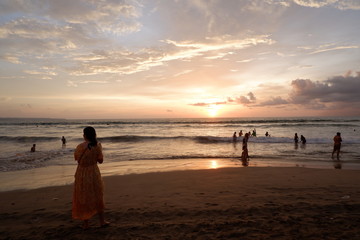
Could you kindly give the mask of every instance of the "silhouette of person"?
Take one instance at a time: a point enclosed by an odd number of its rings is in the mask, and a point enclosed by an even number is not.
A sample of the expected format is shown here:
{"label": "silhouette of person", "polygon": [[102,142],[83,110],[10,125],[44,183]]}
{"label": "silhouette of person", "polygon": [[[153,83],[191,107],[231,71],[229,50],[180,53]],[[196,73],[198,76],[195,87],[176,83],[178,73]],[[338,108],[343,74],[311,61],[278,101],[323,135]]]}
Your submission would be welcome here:
{"label": "silhouette of person", "polygon": [[303,144],[307,143],[306,142],[306,139],[302,134],[300,138],[300,139]]}
{"label": "silhouette of person", "polygon": [[66,145],[66,140],[64,136],[63,135],[61,140],[63,145]]}
{"label": "silhouette of person", "polygon": [[236,142],[237,141],[237,137],[236,132],[234,132],[233,137],[233,141]]}
{"label": "silhouette of person", "polygon": [[243,134],[242,130],[240,130],[239,135],[240,138]]}
{"label": "silhouette of person", "polygon": [[295,143],[298,143],[299,139],[298,135],[296,134],[298,133],[295,133],[294,140]]}
{"label": "silhouette of person", "polygon": [[36,144],[32,144],[34,145],[32,146],[30,151],[33,152],[37,151],[36,150]]}
{"label": "silhouette of person", "polygon": [[265,134],[266,137],[269,137],[270,135],[267,131]]}
{"label": "silhouette of person", "polygon": [[256,137],[256,129],[254,129],[252,133],[252,136]]}
{"label": "silhouette of person", "polygon": [[250,134],[246,133],[243,139],[243,144],[242,148],[243,150],[241,158],[241,160],[244,166],[245,165],[249,165],[247,164],[246,164],[249,158],[247,144],[249,136],[249,135]]}
{"label": "silhouette of person", "polygon": [[339,132],[337,132],[336,136],[333,138],[334,142],[333,153],[332,151],[332,156],[333,158],[335,151],[337,155],[337,159],[339,159],[340,150],[341,146],[342,139],[341,137],[341,133]]}

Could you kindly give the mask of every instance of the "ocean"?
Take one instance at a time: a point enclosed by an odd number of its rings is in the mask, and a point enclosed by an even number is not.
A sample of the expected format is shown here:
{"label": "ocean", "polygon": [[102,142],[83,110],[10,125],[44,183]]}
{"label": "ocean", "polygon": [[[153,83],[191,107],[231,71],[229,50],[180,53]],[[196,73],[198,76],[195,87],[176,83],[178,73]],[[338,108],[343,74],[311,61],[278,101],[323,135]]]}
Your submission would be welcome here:
{"label": "ocean", "polygon": [[[192,169],[204,169],[224,167],[297,167],[351,169],[360,169],[360,117],[300,117],[296,118],[257,118],[147,119],[91,120],[41,119],[20,119],[0,118],[0,145],[1,149],[0,164],[0,190],[56,185],[72,182],[76,166],[73,156],[74,148],[83,141],[82,134],[83,127],[92,126],[96,129],[98,138],[103,145],[104,161],[100,169],[104,175],[114,175]],[[250,160],[247,165],[240,161],[242,150],[242,137],[237,137],[235,142],[232,136],[234,132],[238,134],[241,129],[244,133],[256,130],[257,137],[250,137],[248,145]],[[333,137],[340,131],[343,140],[340,159],[332,159]],[[295,133],[305,136],[307,144],[295,144],[293,139]],[[66,145],[61,144],[62,135],[67,139]],[[36,144],[36,152],[30,152],[32,144]],[[265,136],[266,131],[270,136]]]}

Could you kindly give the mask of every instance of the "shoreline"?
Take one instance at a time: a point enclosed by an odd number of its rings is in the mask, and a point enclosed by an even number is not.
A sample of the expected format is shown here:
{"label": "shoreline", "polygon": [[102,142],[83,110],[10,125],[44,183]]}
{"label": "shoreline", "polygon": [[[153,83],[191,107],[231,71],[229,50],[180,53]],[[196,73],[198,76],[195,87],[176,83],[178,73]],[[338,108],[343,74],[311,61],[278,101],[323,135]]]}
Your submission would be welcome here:
{"label": "shoreline", "polygon": [[[223,168],[244,168],[240,160],[215,158],[205,159],[185,159],[151,160],[122,161],[118,162],[107,162],[98,165],[101,173],[103,177],[112,176],[119,176],[136,174],[155,173],[194,170],[220,169]],[[74,180],[74,175],[77,165],[75,163],[71,165],[53,165],[37,168],[6,172],[0,172],[0,192],[19,190],[27,190],[55,186],[62,186],[72,184]],[[319,169],[356,170],[360,170],[360,166],[356,163],[353,167],[350,163],[336,160],[330,163],[329,162],[316,164],[316,162],[311,162],[300,164],[284,160],[274,163],[273,159],[263,159],[259,160],[252,158],[249,163],[251,164],[245,168],[260,168],[264,167],[275,168],[300,168]]]}
{"label": "shoreline", "polygon": [[356,239],[360,237],[358,225],[360,218],[360,176],[358,170],[339,171],[334,169],[316,169],[292,167],[256,167],[252,168],[225,168],[122,175],[104,177],[105,189],[106,218],[112,222],[109,228],[97,228],[97,218],[90,219],[91,227],[87,232],[79,228],[80,222],[71,219],[72,185],[42,188],[31,190],[21,190],[0,192],[0,232],[5,239],[131,239]]}

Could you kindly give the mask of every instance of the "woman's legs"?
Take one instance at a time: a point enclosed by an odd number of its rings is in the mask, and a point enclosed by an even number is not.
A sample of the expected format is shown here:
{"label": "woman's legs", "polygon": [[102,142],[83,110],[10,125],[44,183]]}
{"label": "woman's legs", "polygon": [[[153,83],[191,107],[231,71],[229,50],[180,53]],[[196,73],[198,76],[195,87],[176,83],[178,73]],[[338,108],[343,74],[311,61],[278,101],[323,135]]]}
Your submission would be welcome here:
{"label": "woman's legs", "polygon": [[108,226],[110,223],[109,222],[105,220],[104,213],[103,211],[98,213],[100,225],[101,227]]}
{"label": "woman's legs", "polygon": [[89,227],[89,220],[83,220],[83,223],[82,228],[84,229],[88,229]]}

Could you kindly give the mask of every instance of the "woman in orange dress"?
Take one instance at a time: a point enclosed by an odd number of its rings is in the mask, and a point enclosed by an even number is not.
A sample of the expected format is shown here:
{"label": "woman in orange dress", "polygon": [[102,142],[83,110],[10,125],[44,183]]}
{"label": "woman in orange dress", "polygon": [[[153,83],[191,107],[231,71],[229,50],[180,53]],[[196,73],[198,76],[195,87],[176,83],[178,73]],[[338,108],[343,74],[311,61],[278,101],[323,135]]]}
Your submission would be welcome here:
{"label": "woman in orange dress", "polygon": [[87,127],[83,130],[85,142],[78,145],[74,153],[75,160],[79,163],[78,164],[75,175],[72,210],[72,218],[83,220],[83,228],[89,228],[89,219],[96,214],[99,216],[100,226],[107,226],[109,223],[105,221],[104,216],[103,184],[100,172],[97,163],[103,163],[102,145],[96,140],[96,130],[92,127]]}

